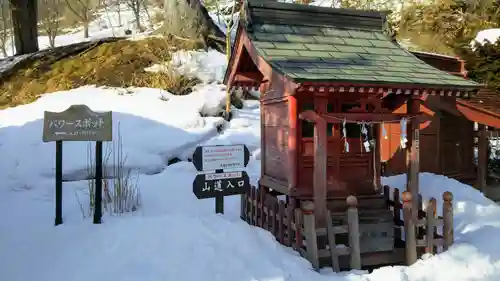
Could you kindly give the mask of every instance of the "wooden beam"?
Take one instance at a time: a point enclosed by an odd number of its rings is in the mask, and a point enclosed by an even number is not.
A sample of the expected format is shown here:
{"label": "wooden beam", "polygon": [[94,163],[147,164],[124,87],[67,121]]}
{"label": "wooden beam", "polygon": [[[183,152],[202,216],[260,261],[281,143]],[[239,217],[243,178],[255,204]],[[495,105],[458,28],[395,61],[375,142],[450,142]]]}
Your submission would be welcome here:
{"label": "wooden beam", "polygon": [[314,212],[316,219],[316,227],[326,227],[327,201],[327,151],[326,144],[327,146],[327,126],[325,121],[318,117],[318,122],[315,123],[314,132],[314,176],[313,180],[314,198]]}
{"label": "wooden beam", "polygon": [[320,117],[329,123],[342,123],[345,117],[346,121],[356,122],[397,122],[404,118],[418,119],[418,121],[432,121],[433,117],[426,114],[417,113],[415,114],[378,113],[325,113],[318,115],[313,111],[309,110],[303,112],[299,114],[299,119],[306,120],[312,122],[316,122],[316,118]]}
{"label": "wooden beam", "polygon": [[299,119],[304,120],[315,123],[321,118],[319,116],[315,111],[311,110],[307,110],[302,112],[298,115],[299,117]]}
{"label": "wooden beam", "polygon": [[482,124],[479,124],[478,148],[478,155],[477,178],[477,187],[480,191],[484,193],[486,187],[487,169],[488,145],[488,141],[486,129],[486,126]]}
{"label": "wooden beam", "polygon": [[236,72],[235,77],[234,75],[233,83],[255,84],[259,84],[262,82],[263,78],[262,74],[254,72]]}

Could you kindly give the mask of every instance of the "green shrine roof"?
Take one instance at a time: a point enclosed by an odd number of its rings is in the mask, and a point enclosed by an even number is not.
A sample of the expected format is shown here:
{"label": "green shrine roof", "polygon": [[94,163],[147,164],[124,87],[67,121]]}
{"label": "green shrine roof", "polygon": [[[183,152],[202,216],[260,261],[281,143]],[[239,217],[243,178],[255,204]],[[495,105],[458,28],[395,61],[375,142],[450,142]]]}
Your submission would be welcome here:
{"label": "green shrine roof", "polygon": [[432,67],[401,47],[388,36],[386,30],[385,14],[379,12],[329,8],[279,2],[267,0],[246,0],[242,16],[242,23],[259,54],[277,71],[297,82],[319,82],[323,81],[346,82],[364,84],[400,84],[461,90],[475,90],[483,87],[482,85],[447,73]]}

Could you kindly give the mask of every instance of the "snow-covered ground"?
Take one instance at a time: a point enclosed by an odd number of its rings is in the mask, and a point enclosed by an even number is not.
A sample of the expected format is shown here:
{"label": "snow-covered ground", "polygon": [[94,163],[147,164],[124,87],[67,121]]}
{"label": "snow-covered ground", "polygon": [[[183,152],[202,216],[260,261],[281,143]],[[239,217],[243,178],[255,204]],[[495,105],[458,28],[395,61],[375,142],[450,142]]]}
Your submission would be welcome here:
{"label": "snow-covered ground", "polygon": [[[167,166],[168,158],[177,157],[187,161],[197,144],[247,144],[253,154],[247,170],[254,184],[258,180],[260,171],[260,115],[258,101],[246,101],[242,109],[234,109],[235,117],[229,124],[216,116],[224,102],[225,92],[217,73],[208,74],[206,69],[200,72],[206,80],[188,96],[175,96],[158,89],[131,89],[84,87],[74,90],[46,95],[34,103],[0,111],[0,211],[3,215],[0,222],[0,275],[2,280],[15,281],[141,280],[294,281],[325,280],[348,281],[366,280],[379,281],[431,281],[500,280],[500,208],[471,187],[441,176],[422,173],[420,183],[424,198],[438,197],[446,190],[454,192],[455,229],[456,243],[448,252],[421,261],[410,267],[384,267],[369,274],[362,272],[335,274],[328,270],[318,273],[312,270],[310,264],[291,250],[278,244],[269,233],[246,224],[239,219],[239,196],[225,198],[225,215],[215,215],[213,199],[199,200],[192,194],[192,182],[197,172],[191,162],[183,161]],[[96,111],[113,110],[115,141],[119,130],[127,158],[126,166],[138,173],[137,185],[141,194],[141,208],[135,212],[119,216],[105,213],[103,225],[93,225],[88,213],[89,200],[86,176],[88,143],[64,143],[64,168],[63,205],[64,224],[54,228],[54,143],[42,143],[42,119],[44,110],[62,111],[72,104],[85,104]],[[178,65],[180,70],[187,71],[199,64],[224,65],[224,56],[211,53],[184,52],[172,63]],[[404,189],[404,175],[383,179],[385,184]],[[222,124],[225,129],[218,134],[216,127]]]}
{"label": "snow-covered ground", "polygon": [[[260,178],[260,110],[258,101],[245,101],[242,109],[233,108],[234,118],[228,123],[218,116],[225,102],[225,89],[221,82],[226,64],[224,55],[216,52],[181,51],[173,55],[173,61],[160,65],[152,65],[147,71],[177,70],[184,74],[196,76],[203,82],[188,96],[176,96],[159,89],[143,88],[102,88],[88,86],[68,91],[49,94],[31,104],[0,110],[0,263],[0,279],[10,281],[78,281],[177,280],[238,281],[312,281],[320,280],[343,281],[500,281],[500,208],[471,187],[445,177],[424,173],[420,179],[420,188],[425,200],[435,196],[440,204],[443,191],[452,191],[454,195],[455,229],[456,244],[447,252],[422,260],[410,267],[384,267],[369,274],[365,272],[351,272],[335,274],[328,270],[318,273],[312,270],[310,264],[290,249],[279,245],[269,233],[239,220],[239,196],[225,198],[225,215],[215,215],[213,199],[198,200],[192,193],[192,182],[197,173],[189,159],[197,145],[214,144],[247,144],[252,154],[247,170],[253,184]],[[54,191],[55,143],[42,143],[42,120],[44,111],[61,111],[73,104],[85,104],[95,111],[113,111],[114,146],[121,139],[126,160],[125,168],[133,170],[141,196],[141,205],[138,211],[120,216],[105,212],[103,225],[93,225],[89,216],[88,175],[89,162],[88,155],[94,144],[83,142],[64,142],[63,226],[54,227]],[[116,13],[100,13],[90,28],[91,39],[124,35],[124,29],[130,29],[140,37],[132,23],[133,15],[124,8],[120,27]],[[83,41],[83,31],[79,29],[56,38],[56,45],[62,45]],[[405,176],[383,178],[384,183],[404,191]],[[39,37],[41,49],[48,47],[48,37]],[[105,168],[112,173],[115,162],[105,160]],[[314,5],[331,6],[333,2],[317,0]],[[168,166],[171,158],[180,158],[180,162]],[[111,143],[105,145],[105,153],[114,147]],[[145,14],[143,25],[149,28],[149,22]],[[219,25],[226,30],[222,20]],[[212,19],[218,16],[212,12]]]}

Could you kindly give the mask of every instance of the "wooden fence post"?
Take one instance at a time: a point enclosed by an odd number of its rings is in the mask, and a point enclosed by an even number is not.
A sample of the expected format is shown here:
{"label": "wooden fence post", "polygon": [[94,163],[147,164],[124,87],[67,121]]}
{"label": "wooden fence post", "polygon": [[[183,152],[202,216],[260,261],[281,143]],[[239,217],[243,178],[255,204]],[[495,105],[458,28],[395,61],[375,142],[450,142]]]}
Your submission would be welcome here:
{"label": "wooden fence post", "polygon": [[454,241],[453,208],[452,199],[453,201],[453,196],[451,192],[444,192],[443,195],[443,236],[444,242],[443,249],[446,250],[450,248]]}
{"label": "wooden fence post", "polygon": [[256,210],[256,189],[255,187],[251,187],[250,192],[250,213],[248,217],[248,221],[250,225],[254,225],[254,227],[256,223],[254,219],[255,218]]}
{"label": "wooden fence post", "polygon": [[335,272],[340,272],[339,258],[337,254],[336,247],[336,234],[333,229],[333,226],[331,212],[330,210],[327,210],[327,215],[326,220],[327,224],[327,228],[328,246],[329,244],[331,258],[332,268]]}
{"label": "wooden fence post", "polygon": [[[302,224],[303,224],[303,214],[301,208],[297,208],[294,210],[295,218],[295,222],[294,220],[295,228],[295,243],[293,244],[295,249],[296,250],[300,253],[303,246]],[[294,205],[298,205],[295,202]]]}
{"label": "wooden fence post", "polygon": [[263,216],[264,216],[263,222],[263,226],[265,230],[270,231],[271,215],[272,206],[269,193],[268,195],[267,193],[263,202],[264,202],[265,208]]}
{"label": "wooden fence post", "polygon": [[306,242],[306,251],[308,260],[312,263],[312,265],[315,270],[319,270],[319,262],[318,251],[317,238],[315,224],[314,207],[314,203],[310,201],[306,201],[301,203],[301,208],[303,212],[304,226],[304,234]]}
{"label": "wooden fence post", "polygon": [[406,257],[406,261],[407,265],[411,265],[417,261],[416,236],[415,222],[412,215],[412,211],[418,212],[418,209],[413,211],[412,200],[412,196],[409,191],[405,191],[402,195],[403,203],[403,211],[404,223],[405,235]]}
{"label": "wooden fence post", "polygon": [[277,238],[278,228],[277,222],[278,220],[278,200],[277,198],[270,195],[269,194],[271,205],[270,203],[270,208],[272,211],[272,217],[269,217],[272,219],[271,224],[271,231],[273,235]]}
{"label": "wooden fence post", "polygon": [[256,200],[257,208],[257,226],[262,228],[265,222],[264,221],[265,219],[264,208],[266,200],[266,192],[267,194],[265,187],[261,186],[260,186],[258,191],[257,202]]}
{"label": "wooden fence post", "polygon": [[[285,245],[290,247],[291,245],[292,247],[293,235],[293,230],[292,225],[293,221],[295,201],[293,200],[288,200],[289,202],[287,203],[286,210],[286,217],[287,215],[286,226],[287,224],[286,234],[288,238],[286,243]],[[289,199],[289,197],[286,198]]]}
{"label": "wooden fence post", "polygon": [[386,202],[386,204],[390,204],[391,199],[390,196],[390,187],[388,185],[384,185],[383,187],[383,191],[384,199]]}
{"label": "wooden fence post", "polygon": [[285,215],[285,202],[281,200],[279,200],[278,215],[278,239],[280,242],[280,243],[284,245],[285,243],[285,219],[284,221]]}
{"label": "wooden fence post", "polygon": [[245,194],[241,194],[240,201],[241,199],[240,206],[240,218],[245,221],[246,221],[247,213],[246,215],[247,209],[247,204],[248,200],[247,197],[247,193],[243,193]]}
{"label": "wooden fence post", "polygon": [[435,242],[434,238],[436,226],[436,200],[435,198],[431,198],[427,207],[426,214],[426,245],[425,252],[428,254],[434,254]]}
{"label": "wooden fence post", "polygon": [[257,188],[259,189],[255,189],[254,195],[254,202],[255,206],[253,216],[254,225],[257,226],[259,226],[259,220],[260,222],[259,215],[259,208],[261,196],[261,188]]}
{"label": "wooden fence post", "polygon": [[347,214],[348,224],[349,246],[351,251],[350,254],[350,265],[351,269],[356,269],[361,270],[360,243],[359,222],[357,206],[358,202],[356,197],[349,195],[346,200],[348,207]]}
{"label": "wooden fence post", "polygon": [[393,211],[394,219],[394,224],[396,227],[394,233],[395,239],[402,240],[401,221],[401,212],[402,210],[400,196],[400,192],[398,188],[395,188],[393,194],[394,207]]}

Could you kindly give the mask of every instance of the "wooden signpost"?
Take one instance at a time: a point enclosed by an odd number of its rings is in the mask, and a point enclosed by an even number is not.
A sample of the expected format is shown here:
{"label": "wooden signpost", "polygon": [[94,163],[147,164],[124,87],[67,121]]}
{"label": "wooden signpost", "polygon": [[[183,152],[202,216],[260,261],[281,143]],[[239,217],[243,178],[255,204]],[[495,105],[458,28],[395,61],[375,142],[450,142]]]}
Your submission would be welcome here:
{"label": "wooden signpost", "polygon": [[227,172],[223,170],[227,169],[236,170],[245,168],[249,161],[250,154],[248,148],[244,145],[228,145],[226,146],[203,146],[197,147],[193,155],[193,164],[198,171],[204,172],[213,171],[212,173],[205,173],[197,175],[193,183],[193,192],[198,199],[215,198],[215,209],[216,213],[224,213],[224,196],[236,195],[245,193],[250,187],[250,181],[246,171],[235,171]]}
{"label": "wooden signpost", "polygon": [[95,205],[93,222],[96,224],[101,224],[102,211],[102,141],[112,141],[112,112],[95,112],[85,105],[73,105],[62,112],[54,112],[44,111],[43,142],[56,142],[56,194],[55,225],[63,224],[62,213],[62,177],[63,141],[96,141],[96,163],[95,180],[96,184],[95,189]]}

